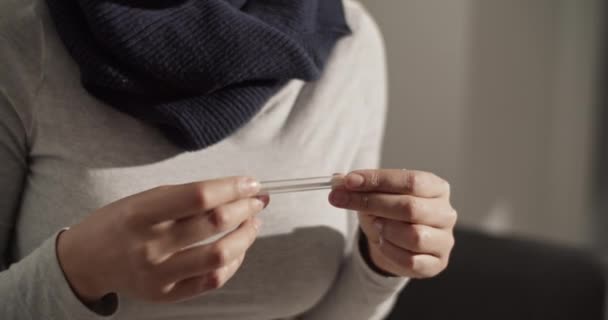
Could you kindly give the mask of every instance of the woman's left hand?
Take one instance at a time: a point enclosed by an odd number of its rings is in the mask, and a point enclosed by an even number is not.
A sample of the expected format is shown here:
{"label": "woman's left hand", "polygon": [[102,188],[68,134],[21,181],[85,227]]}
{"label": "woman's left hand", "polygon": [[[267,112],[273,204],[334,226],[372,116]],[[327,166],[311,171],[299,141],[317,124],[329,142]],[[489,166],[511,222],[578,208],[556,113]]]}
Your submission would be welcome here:
{"label": "woman's left hand", "polygon": [[435,276],[447,267],[450,253],[454,245],[453,229],[457,219],[457,214],[450,204],[450,188],[448,183],[432,173],[408,170],[360,170],[349,173],[345,178],[344,187],[333,190],[329,197],[330,203],[337,207],[358,211],[360,225],[368,240],[371,260],[379,269],[394,275],[415,278],[426,278]]}

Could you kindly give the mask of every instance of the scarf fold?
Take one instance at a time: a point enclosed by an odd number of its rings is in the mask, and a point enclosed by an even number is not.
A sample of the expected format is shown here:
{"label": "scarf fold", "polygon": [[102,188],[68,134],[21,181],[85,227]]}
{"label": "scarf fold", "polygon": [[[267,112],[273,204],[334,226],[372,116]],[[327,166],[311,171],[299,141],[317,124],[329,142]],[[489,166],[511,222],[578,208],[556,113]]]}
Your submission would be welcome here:
{"label": "scarf fold", "polygon": [[221,141],[242,126],[260,110],[267,100],[292,79],[311,81],[318,79],[335,43],[350,32],[345,19],[342,0],[46,0],[59,35],[68,51],[79,67],[83,86],[89,93],[113,107],[160,129],[172,142],[186,150],[199,150]]}

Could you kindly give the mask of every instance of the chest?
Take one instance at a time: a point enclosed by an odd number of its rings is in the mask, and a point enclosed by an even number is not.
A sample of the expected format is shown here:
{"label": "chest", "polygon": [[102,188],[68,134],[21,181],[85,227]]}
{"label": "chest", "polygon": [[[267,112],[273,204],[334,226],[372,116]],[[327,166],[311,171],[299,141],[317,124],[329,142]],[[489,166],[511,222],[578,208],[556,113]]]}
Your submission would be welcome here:
{"label": "chest", "polygon": [[[252,121],[233,135],[212,147],[196,152],[185,153],[171,145],[157,130],[102,104],[82,93],[76,82],[69,95],[59,94],[53,86],[46,87],[41,94],[54,104],[40,109],[36,124],[37,139],[32,149],[30,169],[17,226],[15,249],[18,258],[24,256],[57,230],[76,222],[95,210],[123,197],[158,186],[236,175],[251,175],[263,180],[318,176],[347,171],[354,160],[359,139],[354,129],[355,123],[339,123],[348,101],[341,101],[329,108],[315,101],[300,98],[307,88],[295,81],[270,100]],[[338,272],[349,241],[353,236],[354,217],[343,211],[331,207],[327,201],[327,190],[274,196],[271,204],[262,214],[264,225],[259,238],[251,249],[241,269],[225,287],[211,294],[172,307],[148,305],[126,299],[122,301],[120,317],[136,320],[141,309],[146,308],[146,319],[189,318],[214,318],[215,313],[227,319],[254,319],[256,314],[278,318],[303,312],[318,302],[330,287]]]}

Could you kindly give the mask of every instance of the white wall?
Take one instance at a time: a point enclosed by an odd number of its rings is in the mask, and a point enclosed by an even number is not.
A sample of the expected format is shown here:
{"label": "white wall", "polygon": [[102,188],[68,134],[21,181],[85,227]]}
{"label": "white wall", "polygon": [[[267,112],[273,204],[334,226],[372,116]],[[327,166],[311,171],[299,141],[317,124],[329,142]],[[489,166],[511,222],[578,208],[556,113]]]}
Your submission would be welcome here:
{"label": "white wall", "polygon": [[384,166],[393,167],[420,168],[437,172],[451,181],[454,189],[454,203],[459,210],[462,224],[500,231],[511,231],[530,236],[578,244],[589,242],[589,220],[587,208],[592,137],[593,84],[596,74],[599,0],[448,0],[368,1],[362,1],[376,18],[384,33],[387,42],[391,88],[391,104],[384,155]]}

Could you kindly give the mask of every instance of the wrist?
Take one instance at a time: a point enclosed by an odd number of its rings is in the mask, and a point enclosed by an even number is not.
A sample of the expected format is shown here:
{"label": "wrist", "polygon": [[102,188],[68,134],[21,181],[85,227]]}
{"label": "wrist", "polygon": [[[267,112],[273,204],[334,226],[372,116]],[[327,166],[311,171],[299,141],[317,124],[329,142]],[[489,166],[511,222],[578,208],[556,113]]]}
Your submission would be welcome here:
{"label": "wrist", "polygon": [[78,247],[78,241],[74,240],[75,229],[68,229],[61,232],[58,236],[56,244],[57,257],[60,266],[69,285],[75,294],[83,303],[87,304],[94,303],[100,300],[110,292],[104,288],[102,281],[97,281],[93,275],[100,274],[95,271],[94,263],[90,262],[90,254],[82,254]]}

